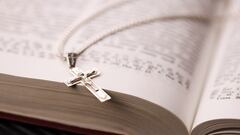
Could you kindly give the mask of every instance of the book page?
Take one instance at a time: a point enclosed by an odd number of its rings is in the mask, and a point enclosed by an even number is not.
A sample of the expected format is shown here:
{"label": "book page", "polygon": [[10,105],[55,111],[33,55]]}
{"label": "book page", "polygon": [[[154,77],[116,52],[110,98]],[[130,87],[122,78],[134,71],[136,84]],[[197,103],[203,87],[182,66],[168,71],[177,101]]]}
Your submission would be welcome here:
{"label": "book page", "polygon": [[229,12],[226,12],[225,26],[224,26],[220,40],[219,47],[217,51],[216,57],[209,77],[208,83],[204,91],[198,113],[195,122],[194,127],[202,123],[210,120],[221,119],[240,119],[240,108],[239,110],[240,102],[240,90],[239,86],[240,82],[240,61],[239,63],[240,55],[240,46],[239,48],[240,40],[240,30],[236,29],[239,25],[240,21],[239,17],[240,7],[240,1],[232,1],[229,4]]}
{"label": "book page", "polygon": [[[102,72],[101,76],[94,78],[94,82],[105,89],[133,95],[147,100],[159,105],[167,109],[176,115],[190,128],[199,96],[200,88],[195,88],[197,83],[201,84],[195,74],[204,75],[204,68],[196,74],[198,65],[201,60],[201,53],[208,55],[205,51],[204,40],[210,26],[208,21],[204,20],[200,21],[185,19],[178,19],[180,20],[161,21],[137,27],[118,33],[99,42],[88,50],[78,58],[77,66],[86,71],[95,67]],[[69,73],[67,63],[61,61],[56,57],[57,39],[61,37],[65,28],[74,22],[74,20],[82,16],[86,16],[102,6],[102,5],[114,1],[67,1],[61,0],[60,2],[55,0],[45,1],[23,1],[20,3],[14,0],[1,1],[0,6],[0,14],[1,18],[0,27],[0,58],[2,62],[0,70],[1,73],[25,77],[48,80],[52,81],[63,82],[71,76]],[[166,1],[151,0],[147,1],[132,1],[115,8],[105,13],[87,24],[74,35],[67,44],[67,50],[74,50],[81,46],[81,43],[95,35],[117,24],[121,24],[136,19],[153,15],[187,15],[208,16],[211,12],[213,5],[211,1],[185,0],[180,2],[176,0]]]}

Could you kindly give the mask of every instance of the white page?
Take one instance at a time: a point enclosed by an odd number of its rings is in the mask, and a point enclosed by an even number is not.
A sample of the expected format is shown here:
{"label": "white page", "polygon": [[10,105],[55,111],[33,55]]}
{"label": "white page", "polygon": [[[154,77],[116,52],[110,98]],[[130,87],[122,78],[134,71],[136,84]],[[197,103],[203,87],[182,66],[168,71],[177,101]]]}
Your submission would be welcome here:
{"label": "white page", "polygon": [[[96,67],[102,72],[101,76],[93,79],[97,84],[107,89],[133,95],[147,100],[162,106],[166,108],[175,114],[190,128],[200,91],[193,88],[196,82],[192,82],[195,78],[196,67],[200,57],[200,53],[204,48],[203,43],[208,27],[208,23],[188,20],[176,20],[178,21],[158,22],[124,31],[110,37],[96,44],[85,53],[79,57],[77,65],[84,70],[86,70]],[[60,36],[65,28],[69,25],[79,16],[83,16],[95,11],[90,9],[100,8],[103,2],[95,1],[90,1],[84,9],[84,2],[78,1],[45,1],[22,1],[18,3],[14,1],[2,1],[0,7],[1,22],[0,23],[0,58],[2,62],[0,72],[7,74],[32,78],[62,82],[71,77],[67,68],[67,64],[62,62],[55,57],[56,41]],[[188,0],[179,2],[175,0],[167,1],[150,0],[152,1],[134,1],[108,12],[91,23],[87,25],[77,33],[69,43],[69,49],[76,48],[81,45],[80,43],[93,35],[114,25],[119,23],[123,23],[134,18],[139,18],[150,15],[162,14],[163,15],[172,15],[181,13],[205,15],[209,14],[212,7],[210,1],[204,1],[204,2]],[[9,8],[17,10],[9,12]]]}
{"label": "white page", "polygon": [[232,1],[229,7],[230,11],[225,15],[229,16],[226,21],[226,23],[222,32],[224,34],[220,37],[220,41],[218,52],[216,55],[215,63],[213,65],[209,78],[208,83],[204,91],[198,113],[195,121],[194,126],[195,127],[203,122],[211,120],[220,119],[240,119],[240,108],[239,110],[240,102],[240,91],[239,87],[240,79],[240,61],[239,63],[240,55],[240,46],[239,48],[240,40],[240,31],[237,27],[239,26],[240,20],[238,16],[240,11],[240,1]]}

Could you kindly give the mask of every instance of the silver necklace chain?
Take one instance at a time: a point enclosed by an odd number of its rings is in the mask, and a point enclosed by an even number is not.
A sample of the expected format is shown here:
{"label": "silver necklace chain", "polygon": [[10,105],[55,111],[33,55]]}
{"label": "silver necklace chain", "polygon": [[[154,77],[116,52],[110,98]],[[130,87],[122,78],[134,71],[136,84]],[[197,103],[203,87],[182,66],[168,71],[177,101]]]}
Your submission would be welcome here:
{"label": "silver necklace chain", "polygon": [[96,11],[85,18],[78,20],[76,20],[73,24],[66,28],[65,32],[64,33],[60,39],[57,44],[58,48],[57,49],[57,56],[63,60],[67,61],[66,60],[66,56],[64,52],[65,47],[68,41],[77,31],[78,30],[82,27],[96,18],[100,16],[108,11],[118,7],[120,7],[130,2],[132,2],[135,0],[115,0],[115,1],[111,3],[104,6]]}

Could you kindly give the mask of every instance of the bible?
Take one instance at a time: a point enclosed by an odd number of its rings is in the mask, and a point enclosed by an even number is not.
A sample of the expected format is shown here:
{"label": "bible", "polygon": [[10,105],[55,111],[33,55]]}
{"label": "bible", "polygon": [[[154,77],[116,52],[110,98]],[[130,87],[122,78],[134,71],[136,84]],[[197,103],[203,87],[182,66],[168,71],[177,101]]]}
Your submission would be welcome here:
{"label": "bible", "polygon": [[[0,70],[0,118],[7,119],[64,130],[84,134],[105,134],[158,135],[203,135],[240,134],[240,86],[240,67],[239,54],[240,32],[238,28],[240,7],[240,1],[234,0],[225,1],[203,0],[186,0],[182,1],[172,0],[123,0],[122,3],[97,16],[77,30],[72,37],[68,40],[66,49],[70,51],[81,48],[81,44],[93,36],[105,31],[110,27],[123,24],[129,21],[155,15],[168,16],[195,16],[200,19],[180,18],[162,21],[161,20],[139,26],[116,33],[98,42],[83,53],[77,60],[76,65],[84,71],[97,67],[101,74],[93,80],[111,96],[108,101],[101,103],[95,97],[87,88],[80,85],[68,88],[64,83],[71,75],[68,71],[68,65],[57,58],[56,54],[57,42],[66,30],[70,26],[77,20],[86,18],[109,4],[116,2],[108,0],[91,0],[87,1],[81,0],[54,0],[42,1],[38,0],[32,1],[24,0],[20,2],[16,0],[0,1],[0,59],[1,63]],[[82,76],[74,74],[77,79]]]}

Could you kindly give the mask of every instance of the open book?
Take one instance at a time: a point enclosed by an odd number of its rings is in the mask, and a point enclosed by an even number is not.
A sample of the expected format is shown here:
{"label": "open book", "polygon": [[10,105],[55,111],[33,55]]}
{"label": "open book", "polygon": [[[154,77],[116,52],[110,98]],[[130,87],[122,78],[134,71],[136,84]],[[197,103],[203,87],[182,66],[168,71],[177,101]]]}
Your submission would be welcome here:
{"label": "open book", "polygon": [[204,16],[209,19],[202,20],[180,19],[165,21],[160,21],[135,27],[115,34],[99,42],[90,48],[78,58],[77,66],[85,70],[95,67],[103,73],[92,81],[105,89],[113,99],[102,104],[87,90],[79,86],[72,88],[67,87],[63,82],[70,77],[67,64],[59,60],[55,55],[57,42],[67,28],[76,20],[85,18],[107,5],[117,1],[103,0],[51,0],[45,1],[37,0],[33,1],[23,0],[7,0],[0,2],[0,59],[1,63],[0,70],[0,117],[77,132],[89,134],[98,134],[175,135],[191,135],[240,134],[240,88],[240,70],[239,66],[240,34],[238,13],[240,12],[240,1],[235,0],[223,1],[197,0],[137,0],[127,1],[95,18],[77,31],[67,43],[67,50],[78,49],[85,40],[113,26],[151,15],[159,15],[166,16],[181,15]]}

